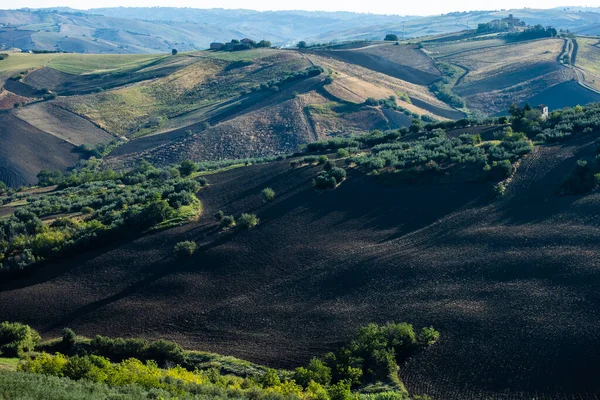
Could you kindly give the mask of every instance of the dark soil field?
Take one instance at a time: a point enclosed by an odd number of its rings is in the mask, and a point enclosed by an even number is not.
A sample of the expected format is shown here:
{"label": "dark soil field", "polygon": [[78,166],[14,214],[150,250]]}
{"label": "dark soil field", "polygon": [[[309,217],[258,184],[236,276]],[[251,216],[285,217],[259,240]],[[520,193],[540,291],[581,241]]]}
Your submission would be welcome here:
{"label": "dark soil field", "polygon": [[[443,334],[438,344],[402,365],[401,375],[412,393],[428,393],[436,399],[597,399],[600,383],[597,378],[599,353],[600,267],[597,255],[600,236],[600,220],[597,216],[600,195],[557,196],[561,182],[579,157],[593,155],[591,140],[537,148],[521,162],[503,200],[492,201],[489,186],[476,183],[434,184],[385,186],[353,170],[337,190],[317,193],[310,184],[319,167],[290,168],[288,161],[240,168],[208,176],[210,185],[198,194],[204,203],[204,215],[198,222],[123,242],[59,263],[45,265],[30,276],[0,283],[0,317],[30,324],[47,336],[56,336],[65,325],[79,333],[173,339],[190,348],[214,351],[280,367],[295,367],[347,340],[361,324],[394,320],[434,326]],[[219,209],[228,214],[257,213],[262,222],[250,231],[220,233],[212,216]],[[176,261],[172,251],[175,242],[193,239],[200,248],[190,260]],[[263,204],[259,191],[268,186],[275,190],[276,201]]]}
{"label": "dark soil field", "polygon": [[584,87],[576,81],[569,81],[551,87],[537,94],[529,99],[530,104],[546,104],[552,109],[557,109],[565,107],[573,107],[577,105],[584,105],[592,102],[596,102],[600,101],[600,94]]}
{"label": "dark soil field", "polygon": [[51,134],[76,146],[84,144],[94,145],[100,143],[107,143],[115,137],[81,117],[67,110],[61,108],[51,102],[41,102],[24,107],[14,111],[17,117],[43,131]]}
{"label": "dark soil field", "polygon": [[41,169],[56,170],[64,170],[76,164],[79,159],[79,155],[73,152],[74,146],[67,142],[52,135],[40,130],[16,117],[12,112],[1,112],[0,117],[0,166],[0,180],[10,186],[17,187],[23,185],[32,185],[38,182],[36,176]]}

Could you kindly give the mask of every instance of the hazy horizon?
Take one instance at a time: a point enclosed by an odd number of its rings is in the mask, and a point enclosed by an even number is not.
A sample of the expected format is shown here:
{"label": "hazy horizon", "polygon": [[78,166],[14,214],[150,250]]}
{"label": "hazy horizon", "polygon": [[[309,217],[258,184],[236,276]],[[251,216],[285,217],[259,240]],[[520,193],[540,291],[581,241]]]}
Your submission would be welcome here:
{"label": "hazy horizon", "polygon": [[349,3],[341,0],[332,0],[323,7],[323,2],[316,0],[306,0],[301,3],[292,3],[287,6],[273,0],[260,0],[252,3],[253,7],[248,7],[248,3],[238,0],[231,0],[224,4],[213,0],[205,1],[202,7],[198,7],[194,0],[174,0],[167,5],[161,0],[104,0],[100,1],[96,0],[85,1],[79,0],[70,0],[59,5],[53,4],[55,0],[32,0],[14,7],[0,5],[0,9],[11,10],[29,8],[33,9],[46,8],[69,8],[83,10],[98,8],[124,7],[129,8],[153,7],[207,9],[239,9],[257,11],[313,11],[336,12],[348,12],[391,15],[402,15],[421,16],[445,14],[450,12],[503,10],[514,9],[551,9],[565,7],[577,7],[600,8],[596,0],[580,0],[576,1],[554,0],[544,1],[536,0],[524,1],[506,0],[499,9],[497,2],[488,8],[479,1],[469,0],[461,0],[451,3],[442,2],[437,0],[424,0],[415,4],[401,5]]}

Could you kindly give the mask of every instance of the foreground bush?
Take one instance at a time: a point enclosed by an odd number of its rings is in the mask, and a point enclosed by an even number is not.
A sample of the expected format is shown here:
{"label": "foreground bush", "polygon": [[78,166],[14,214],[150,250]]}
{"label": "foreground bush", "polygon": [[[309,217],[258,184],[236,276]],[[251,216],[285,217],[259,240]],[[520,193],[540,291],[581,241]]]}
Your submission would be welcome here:
{"label": "foreground bush", "polygon": [[[143,339],[115,339],[98,336],[90,341],[77,339],[73,331],[65,329],[62,341],[53,341],[40,346],[38,350],[71,347],[73,356],[68,357],[58,352],[27,353],[17,365],[18,371],[49,376],[44,378],[31,378],[21,373],[13,373],[11,378],[18,382],[31,382],[31,390],[38,394],[37,382],[43,382],[51,392],[42,398],[55,398],[53,393],[65,393],[51,386],[58,380],[49,377],[64,377],[83,383],[77,384],[67,380],[60,381],[64,386],[72,387],[75,393],[83,387],[89,387],[91,399],[95,393],[120,393],[124,390],[133,393],[148,393],[149,398],[203,398],[241,398],[257,400],[349,400],[354,399],[377,400],[416,400],[421,398],[409,396],[398,376],[398,364],[420,349],[433,344],[439,339],[439,332],[432,328],[424,328],[417,332],[412,325],[404,323],[389,323],[385,325],[371,324],[359,329],[354,339],[346,346],[321,358],[313,358],[306,367],[300,367],[292,372],[269,369],[240,360],[197,352],[185,352],[177,343],[161,340],[150,343]],[[0,374],[0,399],[7,392],[2,385],[5,374]],[[352,391],[360,385],[363,395]],[[109,385],[103,388],[88,383]],[[221,366],[228,372],[223,376]]]}
{"label": "foreground bush", "polygon": [[33,399],[56,400],[104,400],[109,399],[146,400],[150,398],[170,400],[174,397],[168,392],[158,389],[147,390],[139,386],[131,385],[120,387],[110,387],[106,384],[93,382],[88,380],[75,381],[68,378],[53,376],[20,372],[2,372],[0,376],[0,399]]}
{"label": "foreground bush", "polygon": [[41,339],[40,335],[34,330],[27,325],[16,323],[4,322],[0,324],[0,356],[8,358],[21,356],[26,352],[33,351],[36,345],[38,345]]}

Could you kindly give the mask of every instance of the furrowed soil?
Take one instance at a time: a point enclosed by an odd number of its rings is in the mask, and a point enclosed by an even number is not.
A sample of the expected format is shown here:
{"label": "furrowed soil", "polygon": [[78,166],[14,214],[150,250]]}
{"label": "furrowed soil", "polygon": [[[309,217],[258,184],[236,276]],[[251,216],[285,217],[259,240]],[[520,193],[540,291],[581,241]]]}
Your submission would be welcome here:
{"label": "furrowed soil", "polygon": [[64,171],[75,164],[79,159],[79,155],[73,152],[75,146],[46,132],[40,130],[15,116],[12,112],[1,112],[0,117],[0,164],[0,180],[13,187],[18,187],[22,185],[32,185],[38,182],[36,176],[41,169]]}
{"label": "furrowed soil", "polygon": [[[32,271],[30,276],[0,282],[0,317],[28,323],[48,337],[57,336],[65,325],[84,335],[138,336],[173,339],[190,348],[229,354],[277,367],[295,367],[349,339],[361,324],[394,320],[434,326],[442,335],[440,342],[401,366],[401,375],[411,392],[431,394],[435,399],[596,399],[600,388],[597,372],[600,298],[600,266],[597,255],[600,237],[599,192],[583,196],[559,196],[560,183],[580,157],[594,155],[592,139],[538,147],[522,161],[502,200],[491,201],[490,187],[479,183],[429,184],[384,186],[369,176],[350,170],[348,179],[333,191],[316,192],[310,183],[321,167],[290,168],[288,161],[238,168],[208,176],[210,185],[199,192],[205,212],[198,222],[123,242]],[[250,231],[220,232],[212,215],[220,209],[226,214],[257,213],[262,222]],[[196,254],[185,261],[173,258],[173,245],[182,240],[193,240],[200,246]],[[273,203],[263,204],[259,191],[271,186],[277,195]]]}

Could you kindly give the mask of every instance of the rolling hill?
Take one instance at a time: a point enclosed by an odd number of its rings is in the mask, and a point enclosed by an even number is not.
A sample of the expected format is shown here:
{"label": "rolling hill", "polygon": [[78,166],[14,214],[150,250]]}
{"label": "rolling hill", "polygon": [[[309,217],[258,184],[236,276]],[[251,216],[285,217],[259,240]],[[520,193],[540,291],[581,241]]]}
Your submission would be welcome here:
{"label": "rolling hill", "polygon": [[62,8],[34,10],[25,9],[0,11],[0,49],[12,48],[106,54],[157,53],[170,51],[174,47],[182,51],[206,49],[212,41],[224,42],[234,38],[250,37],[256,40],[266,39],[279,46],[294,46],[300,39],[313,43],[327,43],[333,41],[362,40],[380,40],[388,33],[394,33],[405,38],[410,38],[446,34],[477,27],[478,23],[486,23],[511,13],[532,25],[541,24],[585,35],[600,35],[600,13],[595,8],[575,8],[542,10],[528,9],[492,11],[459,12],[426,17],[362,14],[343,12],[317,12],[295,11],[261,12],[246,10],[203,9],[159,7],[139,8],[120,8],[81,10]]}
{"label": "rolling hill", "polygon": [[[467,160],[448,164],[438,158],[438,171],[427,162],[414,182],[401,179],[405,164],[377,166],[378,173],[354,164],[363,162],[360,153],[398,151],[409,159],[413,146],[426,148],[443,138],[461,149],[471,140],[473,151],[529,142],[506,131],[504,125],[479,125],[443,132],[433,130],[386,137],[374,135],[364,142],[380,144],[360,147],[355,159],[314,146],[308,149],[347,169],[348,176],[334,190],[316,190],[312,182],[323,167],[306,160],[306,154],[259,165],[245,165],[199,174],[209,182],[197,193],[203,204],[203,214],[197,222],[110,243],[56,262],[48,262],[24,275],[0,282],[0,314],[6,319],[30,324],[45,335],[56,336],[65,325],[85,335],[136,336],[173,339],[186,346],[240,357],[275,367],[294,367],[347,341],[361,324],[401,319],[420,325],[431,324],[442,332],[440,342],[410,359],[400,369],[400,375],[411,393],[428,394],[438,399],[502,398],[531,399],[594,399],[599,389],[596,377],[597,339],[592,333],[598,329],[598,276],[597,245],[600,225],[595,213],[600,197],[597,190],[565,195],[563,183],[580,159],[593,160],[597,152],[599,107],[563,112],[574,118],[587,118],[574,134],[533,146],[530,153],[514,160],[514,169],[504,181],[504,195],[493,198],[490,183],[473,178],[483,170]],[[218,211],[236,216],[241,212],[257,214],[261,222],[251,230],[222,231],[214,216]],[[186,239],[197,243],[197,253],[186,259],[174,258],[173,245]],[[276,194],[273,201],[265,202],[260,191],[270,186]],[[546,124],[564,126],[569,121],[552,120]]]}
{"label": "rolling hill", "polygon": [[[464,115],[436,98],[426,86],[439,72],[427,56],[411,46],[392,46],[387,43],[376,43],[368,52],[383,52],[370,62],[343,60],[333,57],[328,51],[304,52],[288,50],[260,49],[238,52],[190,52],[173,56],[117,55],[37,54],[10,53],[0,64],[0,75],[3,79],[4,113],[24,122],[75,147],[104,145],[117,141],[121,144],[110,155],[115,165],[130,165],[149,157],[161,164],[177,162],[184,159],[205,160],[267,156],[293,152],[301,145],[333,135],[409,126],[414,118],[446,119],[459,118]],[[79,157],[71,156],[68,163],[43,163],[42,169],[63,169]],[[36,176],[30,174],[20,180],[11,179],[11,185],[34,184]],[[394,98],[387,106],[367,103],[368,99],[387,99]],[[402,61],[405,54],[421,57],[410,65]],[[7,160],[7,169],[13,161]]]}
{"label": "rolling hill", "polygon": [[22,121],[10,127],[29,133],[42,132],[65,144],[59,156],[31,161],[30,173],[17,166],[19,154],[7,152],[2,160],[6,180],[13,186],[35,184],[35,168],[66,170],[88,153],[79,151],[79,146],[100,147],[105,156],[110,150],[109,162],[116,167],[136,165],[140,160],[150,159],[159,166],[190,159],[197,161],[273,156],[294,151],[315,140],[377,129],[384,130],[410,126],[415,118],[426,121],[503,114],[512,103],[546,104],[552,109],[599,101],[596,39],[588,37],[567,37],[512,41],[499,34],[475,34],[471,30],[456,33],[424,38],[415,43],[374,41],[347,42],[298,50],[260,48],[236,52],[195,51],[177,54],[91,55],[56,53],[45,54],[7,53],[0,62],[0,79],[3,83],[0,99],[0,107],[11,121]]}

